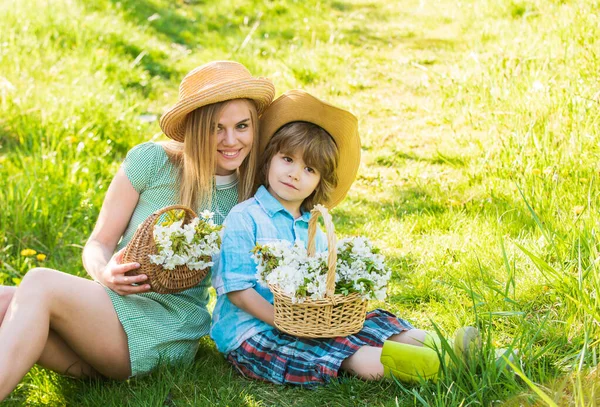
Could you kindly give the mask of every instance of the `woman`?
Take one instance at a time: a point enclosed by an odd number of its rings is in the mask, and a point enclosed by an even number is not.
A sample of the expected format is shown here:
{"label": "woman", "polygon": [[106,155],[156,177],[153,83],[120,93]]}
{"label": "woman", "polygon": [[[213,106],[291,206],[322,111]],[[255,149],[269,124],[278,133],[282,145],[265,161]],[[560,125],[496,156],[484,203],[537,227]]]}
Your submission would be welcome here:
{"label": "woman", "polygon": [[210,316],[206,308],[210,278],[206,278],[197,286],[177,294],[150,293],[146,275],[128,276],[124,274],[140,266],[135,263],[121,264],[123,249],[141,222],[157,209],[178,203],[200,210],[210,208],[215,214],[215,221],[220,224],[231,207],[251,196],[258,154],[257,117],[274,97],[274,87],[268,79],[254,77],[239,63],[219,61],[206,64],[190,72],[181,82],[178,103],[161,117],[160,125],[164,133],[173,140],[165,144],[145,143],[132,149],[109,186],[97,223],[83,251],[83,265],[94,281],[39,267],[28,272],[18,288],[0,286],[0,319],[5,313],[0,330],[0,400],[5,398],[34,364],[75,377],[96,376],[123,379],[152,370],[162,361],[192,361],[200,338],[208,333]]}

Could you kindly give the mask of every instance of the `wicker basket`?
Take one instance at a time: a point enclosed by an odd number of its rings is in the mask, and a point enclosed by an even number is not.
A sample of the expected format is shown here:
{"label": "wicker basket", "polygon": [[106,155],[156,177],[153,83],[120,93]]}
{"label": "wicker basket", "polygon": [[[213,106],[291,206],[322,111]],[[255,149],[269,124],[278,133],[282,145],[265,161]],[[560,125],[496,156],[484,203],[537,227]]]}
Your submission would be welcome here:
{"label": "wicker basket", "polygon": [[126,247],[123,258],[124,263],[132,262],[136,262],[140,264],[139,268],[125,274],[129,275],[147,274],[148,280],[144,282],[150,284],[152,291],[163,294],[179,292],[197,285],[206,275],[209,269],[197,270],[192,270],[185,266],[176,266],[172,271],[150,262],[149,255],[157,254],[157,250],[153,235],[153,229],[161,215],[169,211],[178,210],[183,210],[185,213],[184,224],[188,223],[197,216],[194,211],[187,207],[179,205],[174,205],[163,208],[155,212],[146,219],[138,228],[133,237]]}
{"label": "wicker basket", "polygon": [[350,335],[356,333],[362,329],[366,314],[367,301],[363,300],[358,293],[352,293],[346,296],[341,294],[334,294],[335,288],[335,273],[337,257],[336,240],[333,223],[330,215],[325,207],[318,204],[311,212],[308,230],[308,246],[307,251],[309,256],[315,256],[315,240],[318,217],[321,213],[324,220],[326,230],[329,253],[328,258],[328,267],[325,298],[317,300],[306,298],[303,303],[293,304],[290,297],[275,285],[269,285],[274,297],[274,307],[275,311],[274,322],[276,327],[282,331],[298,337],[317,338],[327,338]]}

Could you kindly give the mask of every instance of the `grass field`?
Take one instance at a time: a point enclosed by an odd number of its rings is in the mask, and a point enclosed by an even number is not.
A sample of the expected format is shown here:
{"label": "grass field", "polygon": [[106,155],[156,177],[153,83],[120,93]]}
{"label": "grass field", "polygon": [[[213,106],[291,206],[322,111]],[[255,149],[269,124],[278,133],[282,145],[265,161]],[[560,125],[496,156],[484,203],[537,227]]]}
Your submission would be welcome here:
{"label": "grass field", "polygon": [[[347,199],[333,213],[339,235],[365,234],[376,242],[388,257],[394,273],[389,298],[384,306],[421,327],[449,334],[462,325],[479,325],[485,337],[484,356],[470,371],[453,369],[439,382],[405,386],[391,382],[367,383],[349,378],[312,392],[242,380],[208,341],[204,339],[193,366],[167,369],[125,382],[73,381],[35,368],[6,401],[6,405],[133,406],[227,405],[232,406],[343,406],[600,405],[600,225],[599,221],[600,133],[600,2],[589,0],[350,0],[262,1],[152,0],[0,0],[0,284],[16,285],[29,268],[41,265],[84,276],[80,251],[92,228],[107,186],[129,148],[143,141],[162,138],[156,118],[176,100],[179,81],[191,68],[214,59],[233,59],[245,64],[253,73],[271,77],[279,93],[291,88],[303,88],[358,115],[363,148],[360,173]],[[518,346],[523,359],[516,375],[495,366],[490,346]],[[21,255],[25,248],[45,256]]]}

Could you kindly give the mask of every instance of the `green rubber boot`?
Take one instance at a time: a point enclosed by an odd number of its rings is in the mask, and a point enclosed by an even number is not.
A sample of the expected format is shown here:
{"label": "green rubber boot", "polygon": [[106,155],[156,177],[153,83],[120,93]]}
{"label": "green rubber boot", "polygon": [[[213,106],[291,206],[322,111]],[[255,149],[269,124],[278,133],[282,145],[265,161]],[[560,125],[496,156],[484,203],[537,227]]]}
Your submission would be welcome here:
{"label": "green rubber boot", "polygon": [[[468,326],[457,329],[453,340],[447,339],[448,347],[442,353],[443,344],[442,339],[434,332],[428,332],[423,345],[437,351],[439,355],[445,354],[445,361],[446,365],[463,362],[468,366],[475,358],[480,357],[480,353],[482,348],[482,339],[477,328]],[[510,348],[499,348],[495,350],[495,360],[496,366],[503,370],[512,371],[510,365],[506,362],[505,358],[512,363],[519,365],[521,362],[519,356],[519,350]],[[454,358],[447,349],[452,349],[455,356]]]}
{"label": "green rubber boot", "polygon": [[456,363],[462,361],[468,363],[469,357],[473,357],[481,347],[481,337],[477,328],[471,326],[467,326],[458,329],[455,333],[454,339],[447,339],[443,340],[438,336],[436,332],[427,332],[423,345],[434,350],[440,355],[444,355],[446,364]]}
{"label": "green rubber boot", "polygon": [[454,335],[453,349],[456,356],[461,358],[466,363],[468,363],[470,358],[474,357],[482,348],[482,340],[478,329],[471,326],[467,326],[458,329]]}
{"label": "green rubber boot", "polygon": [[[444,362],[448,364],[455,363],[449,351],[442,351],[444,345],[441,338],[434,332],[428,332],[423,342],[423,346],[415,346],[386,340],[383,347],[380,361],[384,367],[384,376],[389,377],[394,376],[400,380],[407,382],[417,382],[421,379],[427,379],[435,381],[438,377],[440,370],[440,355],[444,355]],[[447,343],[458,359],[466,362],[469,356],[481,347],[481,340],[478,329],[472,327],[463,327],[456,331],[454,340],[448,339]]]}
{"label": "green rubber boot", "polygon": [[436,380],[440,367],[440,361],[436,351],[425,346],[417,346],[391,341],[385,341],[383,346],[380,360],[384,368],[384,373],[385,377],[395,377],[400,380],[406,382],[418,382],[422,379],[427,379]]}

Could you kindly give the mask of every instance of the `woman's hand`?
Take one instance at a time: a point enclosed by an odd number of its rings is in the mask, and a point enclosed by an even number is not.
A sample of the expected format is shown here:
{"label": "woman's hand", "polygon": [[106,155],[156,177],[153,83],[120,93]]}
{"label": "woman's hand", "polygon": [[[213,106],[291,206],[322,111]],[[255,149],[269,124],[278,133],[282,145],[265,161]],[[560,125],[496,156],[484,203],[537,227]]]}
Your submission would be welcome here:
{"label": "woman's hand", "polygon": [[143,284],[147,279],[147,275],[143,274],[132,276],[125,275],[128,271],[135,270],[141,266],[137,263],[128,263],[122,264],[125,247],[114,254],[103,270],[96,276],[98,281],[102,284],[120,295],[136,294],[150,291],[150,284]]}

